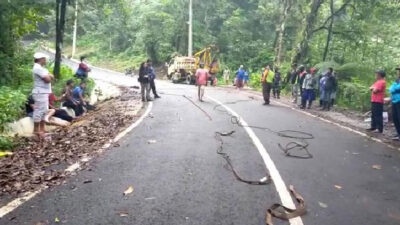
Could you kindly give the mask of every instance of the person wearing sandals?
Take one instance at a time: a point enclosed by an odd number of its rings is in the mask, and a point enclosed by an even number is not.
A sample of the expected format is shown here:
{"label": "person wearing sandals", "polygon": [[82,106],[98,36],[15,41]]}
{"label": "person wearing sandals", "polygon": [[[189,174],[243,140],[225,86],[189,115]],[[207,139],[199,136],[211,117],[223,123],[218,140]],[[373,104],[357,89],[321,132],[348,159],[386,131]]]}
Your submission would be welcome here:
{"label": "person wearing sandals", "polygon": [[49,109],[49,94],[52,93],[51,82],[55,78],[44,66],[46,65],[48,56],[42,53],[34,53],[34,65],[32,70],[34,85],[32,92],[32,97],[35,103],[35,105],[32,116],[34,121],[34,133],[40,140],[44,139],[46,135],[45,128],[45,117]]}

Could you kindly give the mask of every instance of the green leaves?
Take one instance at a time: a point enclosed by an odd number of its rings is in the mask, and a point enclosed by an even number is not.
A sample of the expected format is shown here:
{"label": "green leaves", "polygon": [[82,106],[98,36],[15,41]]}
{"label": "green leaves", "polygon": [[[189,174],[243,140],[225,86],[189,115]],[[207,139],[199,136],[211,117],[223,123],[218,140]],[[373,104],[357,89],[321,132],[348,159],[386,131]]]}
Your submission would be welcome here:
{"label": "green leaves", "polygon": [[3,85],[0,89],[0,133],[4,131],[6,127],[6,123],[12,122],[13,121],[21,115],[24,104],[26,100],[26,97],[21,91],[12,89],[8,87],[4,86]]}

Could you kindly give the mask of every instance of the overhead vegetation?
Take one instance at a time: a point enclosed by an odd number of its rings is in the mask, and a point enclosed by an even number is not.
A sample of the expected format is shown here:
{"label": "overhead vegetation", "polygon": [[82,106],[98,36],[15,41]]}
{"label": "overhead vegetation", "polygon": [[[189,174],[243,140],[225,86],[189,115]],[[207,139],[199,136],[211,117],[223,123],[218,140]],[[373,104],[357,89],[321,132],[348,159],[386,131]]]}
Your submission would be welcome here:
{"label": "overhead vegetation", "polygon": [[[400,5],[399,1],[364,0],[193,0],[193,36],[194,50],[200,50],[211,44],[215,44],[219,50],[219,59],[223,66],[230,67],[233,72],[241,63],[253,73],[258,73],[262,66],[268,63],[280,68],[284,75],[293,63],[320,67],[322,72],[329,65],[333,65],[339,79],[339,104],[346,107],[365,110],[368,102],[364,105],[352,99],[367,99],[368,92],[364,92],[372,82],[375,69],[382,68],[387,71],[390,79],[394,76],[394,67],[400,63]],[[120,70],[130,67],[136,67],[144,59],[149,58],[158,63],[168,62],[174,53],[187,54],[188,24],[188,0],[78,0],[77,56],[86,54],[92,63]],[[15,63],[20,54],[16,46],[20,38],[28,32],[36,30],[36,36],[43,37],[52,42],[55,37],[56,10],[54,1],[39,1],[15,0],[0,4],[2,12],[0,18],[1,28],[13,30],[12,35],[7,32],[0,33],[1,80],[2,84],[13,84],[21,63]],[[69,0],[65,16],[64,55],[70,56],[75,15],[75,0]],[[2,46],[15,46],[10,48]]]}

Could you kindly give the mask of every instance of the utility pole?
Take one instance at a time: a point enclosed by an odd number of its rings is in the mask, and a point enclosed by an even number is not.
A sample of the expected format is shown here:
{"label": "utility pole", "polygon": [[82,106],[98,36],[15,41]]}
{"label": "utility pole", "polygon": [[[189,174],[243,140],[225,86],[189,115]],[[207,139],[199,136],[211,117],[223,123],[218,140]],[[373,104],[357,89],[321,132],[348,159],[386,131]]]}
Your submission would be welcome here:
{"label": "utility pole", "polygon": [[189,26],[188,43],[188,56],[191,57],[193,56],[193,48],[192,25],[193,14],[192,7],[192,0],[189,0]]}
{"label": "utility pole", "polygon": [[75,0],[75,14],[74,23],[73,38],[72,49],[71,58],[73,58],[75,54],[76,50],[76,46],[77,32],[77,28],[78,12],[78,0]]}

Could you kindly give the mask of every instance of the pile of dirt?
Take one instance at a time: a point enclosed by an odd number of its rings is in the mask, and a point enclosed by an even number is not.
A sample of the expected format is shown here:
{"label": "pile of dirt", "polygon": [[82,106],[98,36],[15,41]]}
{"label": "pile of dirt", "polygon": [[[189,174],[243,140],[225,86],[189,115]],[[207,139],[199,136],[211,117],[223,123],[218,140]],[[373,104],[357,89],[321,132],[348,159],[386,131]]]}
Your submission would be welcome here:
{"label": "pile of dirt", "polygon": [[140,115],[137,115],[142,107],[139,95],[135,89],[122,89],[122,96],[102,103],[98,105],[96,110],[89,113],[69,127],[65,128],[60,128],[54,131],[46,142],[39,143],[31,138],[19,138],[19,144],[12,156],[4,157],[0,159],[0,196],[6,193],[14,195],[28,191],[34,190],[41,186],[51,186],[60,184],[66,175],[65,169],[70,165],[85,157],[94,156],[99,149],[122,130],[134,121]]}

